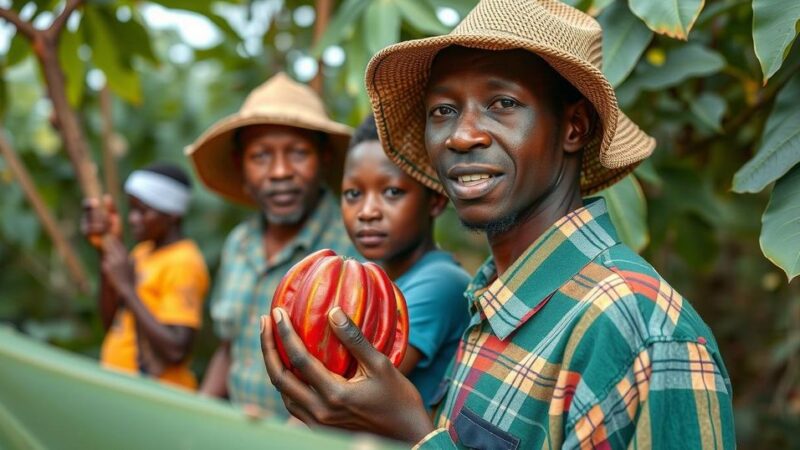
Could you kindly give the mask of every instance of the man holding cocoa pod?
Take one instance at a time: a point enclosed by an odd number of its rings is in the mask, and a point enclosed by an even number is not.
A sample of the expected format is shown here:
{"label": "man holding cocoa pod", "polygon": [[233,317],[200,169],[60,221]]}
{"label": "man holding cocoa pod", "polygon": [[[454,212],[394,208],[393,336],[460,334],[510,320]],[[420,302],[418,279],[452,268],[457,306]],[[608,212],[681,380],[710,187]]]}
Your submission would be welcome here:
{"label": "man holding cocoa pod", "polygon": [[311,89],[292,80],[280,72],[252,92],[245,101],[240,111],[213,124],[187,151],[201,180],[213,191],[234,202],[258,208],[259,214],[240,224],[230,233],[224,246],[211,304],[211,314],[216,331],[222,342],[211,360],[200,391],[208,395],[224,397],[258,415],[288,416],[277,392],[268,381],[261,359],[258,316],[269,309],[274,291],[286,271],[305,256],[319,249],[329,248],[343,255],[356,255],[343,226],[338,203],[330,188],[338,189],[342,173],[342,163],[351,132],[349,127],[332,121],[327,115],[321,100]]}
{"label": "man holding cocoa pod", "polygon": [[[613,90],[601,71],[601,29],[592,17],[554,0],[483,0],[449,35],[395,44],[378,53],[367,68],[366,81],[385,152],[417,181],[450,196],[464,225],[485,232],[492,254],[473,279],[465,294],[472,319],[461,341],[443,398],[432,421],[414,388],[382,355],[374,350],[340,308],[331,310],[328,319],[334,332],[360,362],[359,372],[349,381],[330,373],[306,351],[280,308],[262,319],[262,345],[268,374],[292,414],[307,423],[370,432],[431,448],[525,449],[554,448],[735,448],[731,385],[713,335],[688,302],[675,292],[648,263],[619,241],[603,199],[582,199],[622,179],[653,151],[656,143],[619,110]],[[283,366],[275,348],[274,326],[292,363],[308,383],[302,382]]]}

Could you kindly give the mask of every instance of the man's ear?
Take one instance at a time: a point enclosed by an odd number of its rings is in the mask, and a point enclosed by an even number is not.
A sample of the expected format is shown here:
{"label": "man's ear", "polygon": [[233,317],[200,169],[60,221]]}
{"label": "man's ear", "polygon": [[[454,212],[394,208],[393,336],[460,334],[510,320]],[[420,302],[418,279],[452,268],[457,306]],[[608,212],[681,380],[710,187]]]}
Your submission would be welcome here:
{"label": "man's ear", "polygon": [[565,106],[564,109],[564,115],[565,125],[563,129],[564,133],[563,146],[564,150],[569,153],[574,153],[584,148],[592,140],[598,119],[594,108],[587,99],[582,98],[576,102]]}
{"label": "man's ear", "polygon": [[429,209],[431,218],[435,218],[439,216],[444,210],[446,206],[448,201],[447,197],[431,190],[429,203],[430,207]]}

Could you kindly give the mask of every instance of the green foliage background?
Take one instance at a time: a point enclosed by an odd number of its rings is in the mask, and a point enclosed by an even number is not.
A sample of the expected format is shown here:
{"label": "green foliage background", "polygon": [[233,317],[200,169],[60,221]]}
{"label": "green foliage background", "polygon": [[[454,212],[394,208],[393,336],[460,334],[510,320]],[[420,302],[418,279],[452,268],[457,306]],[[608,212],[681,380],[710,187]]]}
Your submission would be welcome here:
{"label": "green foliage background", "polygon": [[[800,50],[796,44],[800,4],[795,0],[571,0],[574,5],[595,15],[604,27],[605,68],[625,112],[660,142],[654,155],[630,177],[604,193],[624,240],[642,253],[680,291],[689,298],[716,333],[733,380],[738,439],[742,448],[800,448],[800,402],[800,285],[791,279],[800,273]],[[324,66],[324,96],[335,118],[355,125],[368,110],[362,75],[370,55],[391,42],[447,32],[450,28],[437,19],[445,11],[464,17],[476,0],[343,0],[336,3],[331,23],[320,43],[312,47],[312,27],[297,25],[296,10],[315,6],[313,0],[267,0],[235,1],[159,0],[154,3],[204,16],[224,38],[209,49],[188,49],[177,31],[149,28],[140,13],[144,3],[132,0],[95,0],[87,3],[62,37],[60,50],[70,100],[80,114],[98,161],[101,129],[98,93],[85,82],[90,69],[102,71],[114,96],[113,115],[121,175],[154,160],[170,160],[191,169],[181,150],[214,121],[236,110],[248,92],[278,70],[294,71],[296,59],[308,55],[318,57],[331,45],[339,45],[347,56],[341,67]],[[5,163],[0,158],[0,319],[34,336],[78,352],[96,356],[102,335],[91,295],[78,293]],[[81,198],[57,131],[50,125],[51,110],[29,45],[18,34],[0,60],[0,107],[4,129],[30,171],[40,191],[91,273],[96,277],[97,258],[77,232]],[[186,222],[188,234],[200,242],[210,267],[214,270],[225,233],[249,212],[224,203],[197,184],[196,199]],[[481,237],[462,230],[451,210],[440,220],[438,238],[442,246],[455,252],[468,269],[476,268],[487,253]],[[242,9],[250,23],[267,27],[259,39],[264,49],[253,52],[224,11]],[[59,8],[58,0],[15,0],[4,3],[34,18]],[[194,364],[201,373],[215,342],[207,326],[199,342]],[[188,60],[174,61],[175,48],[190,52]]]}

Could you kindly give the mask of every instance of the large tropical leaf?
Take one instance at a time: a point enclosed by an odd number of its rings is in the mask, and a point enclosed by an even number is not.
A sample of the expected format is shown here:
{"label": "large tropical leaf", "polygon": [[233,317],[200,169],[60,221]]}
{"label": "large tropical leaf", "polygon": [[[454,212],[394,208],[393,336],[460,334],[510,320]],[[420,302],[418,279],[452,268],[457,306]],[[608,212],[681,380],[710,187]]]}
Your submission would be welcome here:
{"label": "large tropical leaf", "polygon": [[356,23],[361,14],[370,4],[371,0],[344,0],[344,2],[338,7],[327,28],[318,42],[312,50],[312,54],[316,57],[320,57],[323,51],[329,46],[341,42],[354,23]]}
{"label": "large tropical leaf", "polygon": [[800,161],[800,105],[797,100],[800,96],[800,75],[795,75],[788,85],[779,93],[772,111],[768,119],[762,138],[762,142],[756,155],[741,168],[735,175],[733,181],[733,190],[737,192],[759,192],[767,185],[785,174]]}
{"label": "large tropical leaf", "polygon": [[432,6],[425,0],[396,0],[398,7],[402,14],[404,19],[416,29],[424,33],[435,35],[447,34],[451,30],[442,24],[438,19]]}
{"label": "large tropical leaf", "polygon": [[597,18],[603,29],[603,70],[610,83],[615,87],[624,81],[633,69],[652,38],[652,32],[636,17],[630,11],[624,2],[615,2]]}
{"label": "large tropical leaf", "polygon": [[753,0],[753,38],[756,54],[761,65],[764,82],[774,75],[781,66],[798,34],[798,21],[800,21],[800,2],[796,0]]}
{"label": "large tropical leaf", "polygon": [[760,239],[760,245],[765,256],[784,271],[790,281],[800,273],[800,165],[798,165],[777,181],[771,195],[767,208],[762,217],[762,229]]}
{"label": "large tropical leaf", "polygon": [[705,0],[628,0],[631,11],[639,17],[655,32],[675,38],[686,40],[691,30],[704,5]]}
{"label": "large tropical leaf", "polygon": [[78,49],[82,43],[82,35],[78,32],[70,32],[65,30],[60,37],[59,42],[59,57],[61,66],[65,75],[66,89],[69,102],[73,107],[77,107],[80,103],[83,94],[85,81],[85,62],[78,57]]}
{"label": "large tropical leaf", "polygon": [[365,44],[371,55],[376,53],[386,46],[398,42],[400,38],[400,33],[401,17],[397,6],[393,0],[374,0],[368,7],[364,16],[363,29],[368,31],[364,34]]}
{"label": "large tropical leaf", "polygon": [[612,221],[616,228],[622,242],[638,252],[644,249],[649,241],[646,212],[647,208],[645,196],[635,176],[631,175],[599,193],[606,201]]}
{"label": "large tropical leaf", "polygon": [[174,449],[245,449],[264,448],[287,449],[344,449],[364,448],[385,449],[402,447],[373,439],[355,438],[329,432],[312,432],[304,427],[288,426],[272,420],[253,420],[228,405],[176,389],[166,387],[150,380],[136,378],[103,370],[93,361],[44,345],[4,328],[0,330],[0,448],[119,449],[169,448]]}
{"label": "large tropical leaf", "polygon": [[117,42],[119,38],[114,32],[113,23],[108,16],[97,8],[86,8],[84,12],[88,35],[88,41],[92,49],[92,61],[104,74],[111,90],[120,97],[132,103],[137,104],[141,102],[141,87],[139,77],[130,65],[130,61],[125,58],[126,55],[121,54],[121,47]]}
{"label": "large tropical leaf", "polygon": [[724,98],[714,93],[707,92],[694,99],[690,99],[688,103],[692,112],[699,120],[703,124],[715,131],[722,132],[721,124],[721,120],[727,109],[727,105]]}
{"label": "large tropical leaf", "polygon": [[699,44],[691,43],[670,50],[666,53],[664,62],[656,66],[648,62],[644,62],[624,85],[627,89],[656,91],[675,86],[690,78],[715,74],[725,66],[725,60],[722,55]]}

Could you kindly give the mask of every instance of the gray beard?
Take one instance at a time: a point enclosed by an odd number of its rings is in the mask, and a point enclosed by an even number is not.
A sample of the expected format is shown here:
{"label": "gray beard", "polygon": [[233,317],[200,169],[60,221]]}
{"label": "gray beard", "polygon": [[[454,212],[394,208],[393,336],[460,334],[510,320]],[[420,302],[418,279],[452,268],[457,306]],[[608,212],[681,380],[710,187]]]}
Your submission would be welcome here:
{"label": "gray beard", "polygon": [[263,214],[268,224],[279,225],[294,225],[299,224],[302,220],[304,216],[304,210],[301,208],[297,210],[297,211],[287,215],[274,215],[268,211]]}

